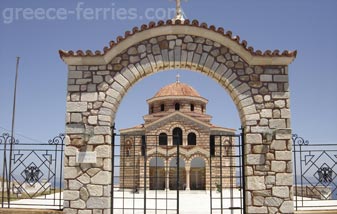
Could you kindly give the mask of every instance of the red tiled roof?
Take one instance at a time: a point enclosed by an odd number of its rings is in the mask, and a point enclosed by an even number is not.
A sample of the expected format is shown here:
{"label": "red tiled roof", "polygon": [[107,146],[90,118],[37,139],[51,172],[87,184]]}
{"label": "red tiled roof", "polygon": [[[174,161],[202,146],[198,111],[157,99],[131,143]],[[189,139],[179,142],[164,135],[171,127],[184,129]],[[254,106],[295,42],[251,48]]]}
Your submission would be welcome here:
{"label": "red tiled roof", "polygon": [[183,83],[177,82],[170,84],[162,88],[155,94],[154,99],[155,97],[174,96],[188,96],[197,97],[201,97],[199,93],[191,86]]}
{"label": "red tiled roof", "polygon": [[193,26],[207,29],[218,33],[236,42],[248,51],[255,56],[279,56],[292,57],[296,57],[298,51],[290,51],[286,50],[282,52],[278,50],[270,51],[272,50],[267,50],[263,52],[259,50],[254,51],[254,48],[250,46],[247,48],[247,41],[243,40],[241,41],[239,36],[233,36],[231,31],[224,32],[226,31],[221,27],[217,28],[213,25],[208,26],[206,23],[200,23],[196,20],[191,21],[189,20],[182,21],[177,19],[174,23],[172,20],[167,20],[166,22],[161,20],[156,23],[151,21],[148,25],[145,24],[140,27],[141,28],[135,27],[131,31],[126,31],[124,36],[117,36],[116,42],[111,40],[108,47],[104,47],[103,52],[98,50],[94,52],[90,50],[85,51],[79,50],[75,52],[73,51],[67,51],[59,50],[60,57],[66,57],[73,56],[71,57],[92,56],[103,56],[116,45],[130,36],[135,34],[146,30],[163,26],[174,25],[180,25]]}

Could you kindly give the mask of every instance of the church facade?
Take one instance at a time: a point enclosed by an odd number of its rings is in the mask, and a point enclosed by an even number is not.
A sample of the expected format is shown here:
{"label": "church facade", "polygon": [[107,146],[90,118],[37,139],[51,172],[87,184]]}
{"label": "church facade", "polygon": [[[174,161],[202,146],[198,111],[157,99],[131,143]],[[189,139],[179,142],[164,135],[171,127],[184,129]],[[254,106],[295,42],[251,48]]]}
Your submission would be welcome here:
{"label": "church facade", "polygon": [[223,188],[235,185],[235,147],[233,146],[236,142],[229,137],[236,134],[234,129],[216,126],[211,123],[212,116],[206,114],[208,100],[200,95],[192,86],[179,82],[179,77],[177,77],[177,81],[162,88],[151,98],[147,100],[149,113],[143,117],[145,123],[134,127],[120,130],[120,187],[128,189],[173,190],[206,190],[219,188],[220,183]]}

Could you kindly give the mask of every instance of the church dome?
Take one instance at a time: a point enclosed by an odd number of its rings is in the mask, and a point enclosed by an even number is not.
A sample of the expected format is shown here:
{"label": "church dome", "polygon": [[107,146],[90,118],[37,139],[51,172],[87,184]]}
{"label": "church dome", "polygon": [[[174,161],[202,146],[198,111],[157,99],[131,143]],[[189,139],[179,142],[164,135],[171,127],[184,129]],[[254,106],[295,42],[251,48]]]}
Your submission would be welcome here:
{"label": "church dome", "polygon": [[175,82],[175,83],[170,84],[162,88],[157,92],[153,98],[156,98],[170,96],[182,96],[197,97],[201,97],[199,93],[191,86],[184,83],[179,82]]}

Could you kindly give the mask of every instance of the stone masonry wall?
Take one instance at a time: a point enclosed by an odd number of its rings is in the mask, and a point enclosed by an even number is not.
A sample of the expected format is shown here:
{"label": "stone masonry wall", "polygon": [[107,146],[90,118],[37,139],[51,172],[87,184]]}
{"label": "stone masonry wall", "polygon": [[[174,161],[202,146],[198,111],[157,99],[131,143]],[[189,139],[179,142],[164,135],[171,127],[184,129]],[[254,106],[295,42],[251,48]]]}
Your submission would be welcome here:
{"label": "stone masonry wall", "polygon": [[[110,160],[111,126],[114,120],[115,114],[122,99],[129,88],[138,81],[151,74],[164,70],[181,68],[198,71],[207,75],[217,81],[226,90],[233,100],[238,110],[242,124],[245,128],[245,158],[247,213],[293,213],[292,190],[291,135],[290,122],[288,72],[287,66],[268,65],[260,66],[253,66],[248,64],[237,54],[229,48],[205,38],[187,35],[168,35],[160,36],[145,40],[121,52],[108,65],[94,66],[69,66],[67,106],[67,131],[68,143],[65,153],[65,213],[108,213],[110,206],[110,197],[111,171]],[[97,164],[80,164],[75,162],[76,151],[97,151]]]}

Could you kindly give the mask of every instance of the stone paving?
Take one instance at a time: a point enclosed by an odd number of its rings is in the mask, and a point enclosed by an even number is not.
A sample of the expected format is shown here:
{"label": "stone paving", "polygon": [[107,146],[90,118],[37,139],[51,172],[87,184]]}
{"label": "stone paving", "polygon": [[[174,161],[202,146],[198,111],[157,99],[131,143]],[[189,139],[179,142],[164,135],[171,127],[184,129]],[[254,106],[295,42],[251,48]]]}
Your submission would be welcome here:
{"label": "stone paving", "polygon": [[[205,214],[210,213],[210,191],[186,191],[184,192],[180,192],[180,206],[181,214]],[[12,208],[23,208],[46,209],[58,209],[58,206],[53,206],[52,195],[48,195],[46,200],[43,196],[32,199],[26,199],[15,201],[15,205],[11,205]],[[312,210],[337,210],[337,200],[313,200],[311,201],[305,201],[303,205],[312,207],[302,207],[298,210],[303,210],[307,211]],[[166,209],[166,202],[164,198],[169,198],[169,202],[167,202],[167,206],[174,209],[176,206],[176,191],[157,191],[157,197],[162,199],[157,201],[157,207],[160,209]],[[126,198],[132,198],[130,199],[124,200],[124,208],[130,208],[135,207],[139,209],[143,208],[143,193],[135,194],[125,191],[124,196]],[[147,199],[147,208],[151,209],[155,208],[156,204],[154,199]],[[117,208],[122,208],[123,204],[121,200],[116,200],[114,206]],[[147,198],[154,198],[155,194],[155,191],[147,191]],[[223,199],[223,207],[227,209],[230,202],[228,199]],[[124,214],[133,213],[143,213],[142,209],[134,212],[131,210],[125,210]],[[124,192],[117,190],[115,193],[115,197],[122,197]],[[220,207],[220,200],[213,200],[214,207]],[[158,214],[161,213],[168,213],[166,214],[176,213],[175,211],[157,211]],[[238,190],[234,190],[234,197],[239,197],[240,193]],[[240,206],[240,202],[237,198],[234,202],[234,206]],[[118,214],[124,212],[121,210],[115,209],[114,213]],[[226,190],[222,193],[228,196],[230,191]],[[221,196],[216,192],[212,192],[213,196]],[[237,211],[233,211],[233,214],[240,213],[238,209]],[[133,197],[137,198],[135,204],[133,202]],[[156,213],[156,212],[150,210],[146,213]],[[56,193],[55,197],[58,198],[60,193]],[[213,214],[220,213],[219,211],[213,211]],[[230,213],[224,210],[223,214]],[[63,198],[63,194],[61,192],[61,198]],[[308,200],[308,197],[303,199]],[[44,206],[39,206],[40,204]],[[51,205],[47,207],[46,205]]]}

